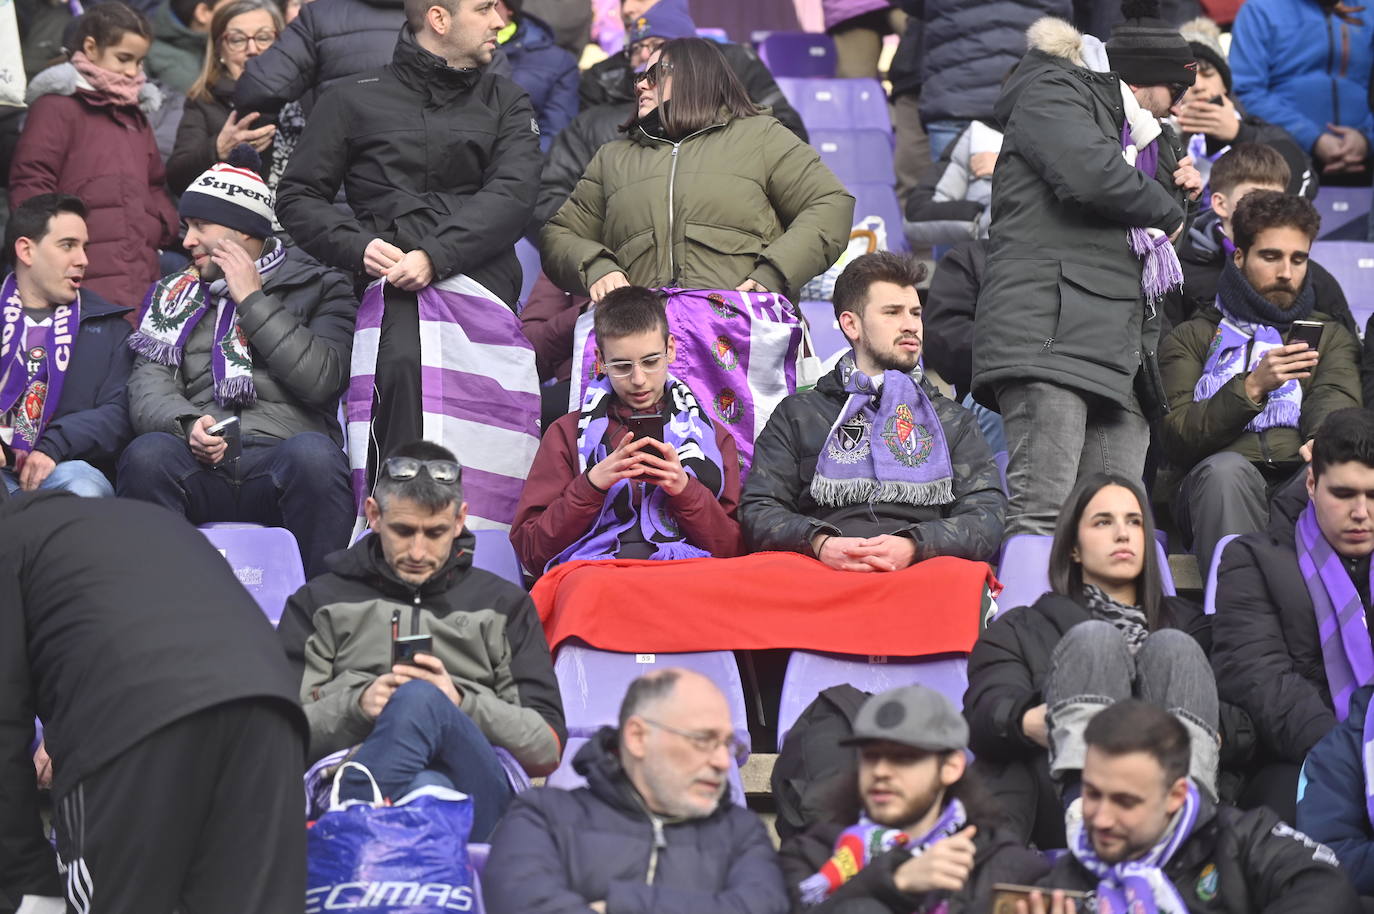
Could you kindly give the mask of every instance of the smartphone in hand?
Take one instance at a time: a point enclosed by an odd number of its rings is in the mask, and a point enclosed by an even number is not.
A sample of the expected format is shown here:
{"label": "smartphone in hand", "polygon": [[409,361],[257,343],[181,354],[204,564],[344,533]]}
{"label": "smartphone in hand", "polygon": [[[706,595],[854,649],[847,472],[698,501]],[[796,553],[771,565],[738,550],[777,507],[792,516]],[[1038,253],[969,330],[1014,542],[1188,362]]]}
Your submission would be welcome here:
{"label": "smartphone in hand", "polygon": [[212,436],[221,437],[225,440],[227,447],[222,462],[235,461],[242,455],[242,442],[239,417],[232,416],[207,428],[207,434]]}
{"label": "smartphone in hand", "polygon": [[411,636],[399,636],[393,639],[392,648],[392,662],[393,666],[400,664],[415,665],[414,658],[417,653],[433,654],[433,640],[431,635],[413,635]]}
{"label": "smartphone in hand", "polygon": [[1297,320],[1293,323],[1287,338],[1286,342],[1290,344],[1298,342],[1305,342],[1311,350],[1317,351],[1323,327],[1323,322],[1304,320]]}

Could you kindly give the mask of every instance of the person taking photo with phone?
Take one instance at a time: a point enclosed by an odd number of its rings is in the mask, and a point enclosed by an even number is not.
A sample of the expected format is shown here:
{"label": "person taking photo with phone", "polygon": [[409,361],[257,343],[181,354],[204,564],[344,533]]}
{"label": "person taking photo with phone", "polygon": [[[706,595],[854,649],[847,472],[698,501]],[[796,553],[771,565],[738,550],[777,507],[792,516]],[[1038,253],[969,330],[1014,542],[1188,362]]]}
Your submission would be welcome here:
{"label": "person taking photo with phone", "polygon": [[734,516],[740,493],[740,465],[736,443],[723,424],[713,423],[691,389],[672,374],[677,342],[668,330],[664,295],[639,286],[627,286],[609,292],[593,313],[600,376],[588,385],[581,408],[556,420],[543,437],[518,505],[510,539],[525,569],[536,574],[573,559],[679,559],[709,556],[730,557],[740,554],[740,530]]}
{"label": "person taking photo with phone", "polygon": [[[504,765],[518,766],[532,776],[548,775],[557,766],[566,735],[561,700],[542,626],[529,596],[519,587],[473,565],[474,535],[467,530],[461,467],[451,452],[433,442],[417,441],[398,447],[381,465],[376,486],[364,506],[371,533],[329,559],[329,572],[307,584],[289,599],[277,632],[289,658],[302,672],[300,696],[310,728],[308,791],[320,809],[333,781],[329,775],[347,758],[368,768],[386,798],[396,801],[417,787],[436,785],[455,788],[473,797],[472,841],[484,841],[514,795]],[[344,773],[340,793],[343,798],[372,798],[372,788],[365,776],[351,767]]]}

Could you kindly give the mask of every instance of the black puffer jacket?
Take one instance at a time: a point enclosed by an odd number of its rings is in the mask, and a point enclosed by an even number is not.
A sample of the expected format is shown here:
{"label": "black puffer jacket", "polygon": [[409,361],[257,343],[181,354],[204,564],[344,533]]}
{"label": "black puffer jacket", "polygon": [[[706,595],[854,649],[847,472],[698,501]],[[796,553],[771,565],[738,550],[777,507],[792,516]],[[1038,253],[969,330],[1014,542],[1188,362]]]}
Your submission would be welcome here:
{"label": "black puffer jacket", "polygon": [[996,120],[1006,126],[993,189],[991,245],[976,314],[977,330],[973,376],[974,396],[994,409],[998,383],[1031,380],[1048,382],[1128,406],[1143,358],[1156,349],[1159,325],[1156,309],[1146,307],[1141,289],[1141,263],[1128,244],[1129,227],[1152,227],[1171,234],[1184,224],[1182,193],[1175,194],[1172,176],[1180,157],[1176,138],[1168,128],[1158,140],[1159,161],[1155,178],[1145,175],[1123,159],[1120,136],[1125,119],[1121,82],[1115,74],[1093,71],[1081,65],[1081,37],[1066,24],[1047,19],[1033,30],[1035,45],[1009,80],[997,105]]}
{"label": "black puffer jacket", "polygon": [[618,731],[605,727],[575,756],[575,770],[587,778],[587,787],[576,789],[536,788],[517,795],[493,834],[491,853],[482,877],[485,908],[491,914],[578,914],[599,901],[616,914],[784,914],[789,907],[777,858],[764,826],[755,814],[734,804],[727,792],[713,813],[703,818],[669,819],[650,814],[628,780],[618,758]]}
{"label": "black puffer jacket", "polygon": [[545,157],[534,219],[530,231],[536,240],[539,232],[571,195],[595,154],[602,146],[623,136],[618,129],[634,111],[631,101],[617,101],[585,108],[556,136]]}
{"label": "black puffer jacket", "polygon": [[[522,274],[513,247],[531,217],[538,186],[540,158],[536,121],[527,94],[507,78],[476,70],[456,70],[420,47],[407,27],[401,27],[391,65],[334,88],[317,103],[278,188],[277,216],[298,244],[320,260],[344,270],[361,271],[365,246],[378,237],[406,251],[423,249],[433,263],[436,280],[464,273],[511,305],[517,300]],[[355,216],[351,217],[333,204],[341,184]]]}
{"label": "black puffer jacket", "polygon": [[814,389],[786,397],[773,413],[756,443],[754,459],[737,513],[751,551],[792,551],[812,556],[811,540],[821,531],[844,536],[909,535],[916,543],[918,560],[938,556],[949,556],[985,562],[995,557],[1002,536],[1006,503],[998,471],[972,413],[941,395],[929,382],[921,382],[940,420],[950,452],[955,501],[945,506],[919,506],[895,503],[866,504],[834,509],[819,507],[809,492],[817,459],[847,399],[837,369],[821,378]]}
{"label": "black puffer jacket", "polygon": [[924,321],[926,340],[924,351],[927,364],[953,386],[959,395],[967,394],[971,386],[974,341],[975,309],[986,264],[988,241],[981,239],[962,243],[949,250],[938,262],[925,300]]}

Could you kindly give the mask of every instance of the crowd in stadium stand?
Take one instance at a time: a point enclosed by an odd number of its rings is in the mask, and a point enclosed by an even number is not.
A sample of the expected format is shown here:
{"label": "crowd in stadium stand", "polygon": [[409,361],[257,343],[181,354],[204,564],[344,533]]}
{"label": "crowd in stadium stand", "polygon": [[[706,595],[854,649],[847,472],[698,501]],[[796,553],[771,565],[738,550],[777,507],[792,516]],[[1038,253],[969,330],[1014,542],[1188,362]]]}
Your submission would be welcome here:
{"label": "crowd in stadium stand", "polygon": [[[753,35],[711,27],[721,0],[19,0],[0,7],[0,482],[0,914],[286,914],[340,909],[581,914],[1374,912],[1374,906],[1374,394],[1374,10],[1336,0],[759,0]],[[445,803],[464,810],[452,853],[420,849]],[[409,885],[381,872],[411,858],[457,874]],[[368,861],[347,869],[338,830],[351,828]],[[409,825],[364,831],[367,816],[402,808]],[[771,776],[771,793],[743,787],[747,759]]]}

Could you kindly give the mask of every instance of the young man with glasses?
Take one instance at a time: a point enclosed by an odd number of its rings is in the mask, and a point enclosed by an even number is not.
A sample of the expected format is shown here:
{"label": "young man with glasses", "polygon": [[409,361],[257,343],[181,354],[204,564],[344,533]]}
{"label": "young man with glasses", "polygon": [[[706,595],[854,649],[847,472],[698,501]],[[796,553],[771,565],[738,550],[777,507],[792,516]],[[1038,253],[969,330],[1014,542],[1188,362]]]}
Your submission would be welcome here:
{"label": "young man with glasses", "polygon": [[602,376],[588,384],[581,409],[559,418],[544,435],[517,508],[511,539],[525,569],[537,574],[568,560],[605,558],[676,559],[708,556],[727,557],[739,554],[740,534],[734,515],[740,489],[738,452],[733,438],[722,424],[713,423],[691,390],[671,373],[677,346],[669,331],[661,294],[632,285],[610,292],[594,312],[594,327]]}
{"label": "young man with glasses", "polygon": [[558,912],[740,912],[782,914],[789,906],[777,858],[761,820],[729,796],[728,780],[734,736],[729,706],[717,686],[698,673],[669,667],[642,677],[630,684],[620,710],[618,728],[605,727],[578,752],[574,765],[588,785],[573,791],[540,787],[517,796],[495,834],[483,879],[485,908],[491,914],[554,914]]}
{"label": "young man with glasses", "polygon": [[[460,467],[450,451],[422,440],[398,448],[379,468],[378,481],[364,508],[372,533],[330,559],[330,572],[315,579],[290,598],[278,630],[289,658],[304,670],[299,692],[311,730],[307,761],[315,764],[308,782],[328,790],[330,773],[347,757],[367,767],[387,798],[395,800],[424,785],[451,786],[473,797],[472,840],[483,842],[513,795],[498,748],[532,776],[546,775],[556,767],[566,735],[560,696],[547,645],[533,604],[522,589],[472,565],[474,537],[463,527],[467,516]],[[347,798],[371,797],[371,784],[351,767],[343,776],[342,795]]]}

